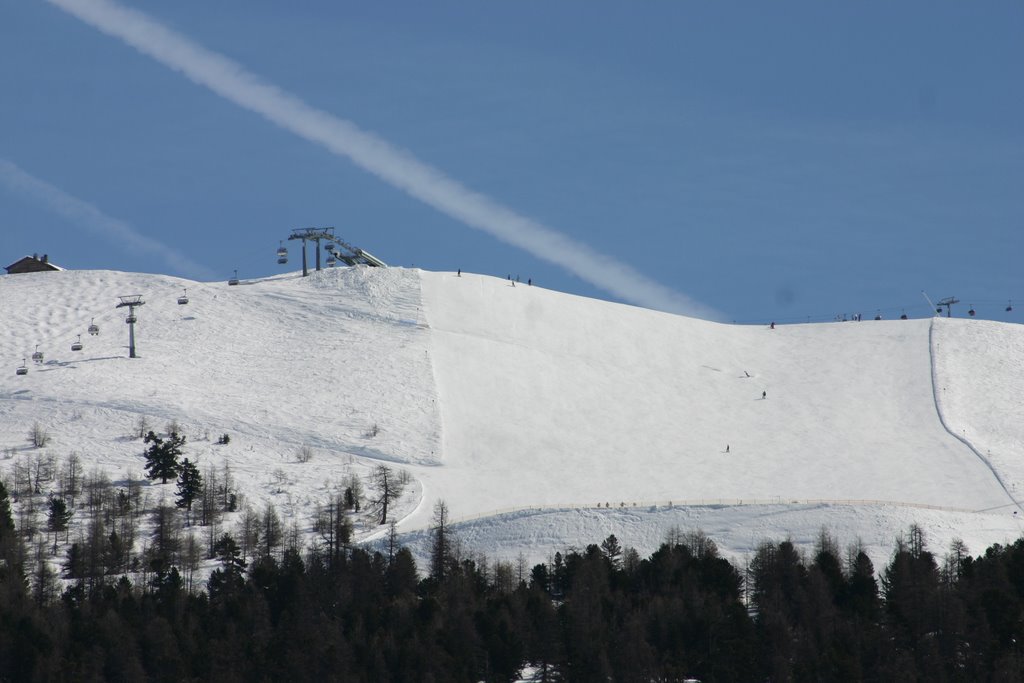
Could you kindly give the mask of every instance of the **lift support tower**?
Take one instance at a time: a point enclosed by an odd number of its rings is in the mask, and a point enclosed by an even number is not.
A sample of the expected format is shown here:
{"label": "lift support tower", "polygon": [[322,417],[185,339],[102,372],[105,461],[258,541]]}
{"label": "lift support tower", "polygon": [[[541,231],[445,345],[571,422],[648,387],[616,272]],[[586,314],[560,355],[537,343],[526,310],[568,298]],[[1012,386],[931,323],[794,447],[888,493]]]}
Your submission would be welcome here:
{"label": "lift support tower", "polygon": [[302,240],[302,255],[303,277],[308,275],[306,251],[306,242],[307,240],[316,242],[316,263],[315,267],[317,271],[321,270],[320,241],[324,240],[330,243],[335,240],[333,233],[334,227],[328,227],[326,228],[312,228],[294,229],[288,239],[291,240]]}
{"label": "lift support tower", "polygon": [[119,296],[120,302],[115,308],[129,307],[129,314],[125,321],[129,326],[129,358],[136,358],[134,331],[134,325],[137,320],[134,310],[135,306],[140,306],[145,304],[141,295]]}

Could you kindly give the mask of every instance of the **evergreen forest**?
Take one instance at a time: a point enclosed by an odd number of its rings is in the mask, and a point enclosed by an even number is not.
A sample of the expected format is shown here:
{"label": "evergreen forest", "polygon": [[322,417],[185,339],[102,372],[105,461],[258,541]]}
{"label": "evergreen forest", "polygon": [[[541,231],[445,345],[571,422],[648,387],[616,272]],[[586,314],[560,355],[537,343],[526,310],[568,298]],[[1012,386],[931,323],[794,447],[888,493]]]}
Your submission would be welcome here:
{"label": "evergreen forest", "polygon": [[6,490],[0,484],[0,680],[11,681],[467,681],[515,681],[527,666],[533,681],[947,681],[1024,681],[1024,539],[1008,546],[994,545],[975,558],[956,542],[940,561],[926,546],[923,530],[915,526],[896,541],[890,562],[877,573],[869,558],[854,545],[843,551],[824,531],[811,557],[800,553],[790,541],[764,542],[742,567],[720,557],[713,541],[700,532],[671,531],[659,549],[644,559],[611,536],[582,550],[568,550],[537,566],[461,557],[442,510],[436,511],[429,565],[421,570],[393,533],[380,549],[348,545],[342,532],[336,543],[243,552],[231,534],[223,533],[213,546],[218,564],[204,584],[189,587],[178,566],[153,556],[145,573],[93,574],[67,558],[59,591],[32,591]]}

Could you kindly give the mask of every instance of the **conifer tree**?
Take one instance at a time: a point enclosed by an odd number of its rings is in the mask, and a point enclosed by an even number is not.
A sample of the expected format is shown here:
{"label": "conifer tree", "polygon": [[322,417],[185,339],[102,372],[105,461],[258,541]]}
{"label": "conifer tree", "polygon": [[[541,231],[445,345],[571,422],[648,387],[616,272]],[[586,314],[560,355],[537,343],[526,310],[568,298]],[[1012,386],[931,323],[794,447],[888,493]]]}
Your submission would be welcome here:
{"label": "conifer tree", "polygon": [[397,473],[386,466],[381,464],[376,466],[372,471],[370,477],[371,483],[376,490],[376,496],[371,502],[380,508],[381,514],[380,525],[386,524],[388,511],[391,505],[401,497],[408,479],[407,473],[401,472]]}
{"label": "conifer tree", "polygon": [[197,467],[185,457],[180,466],[178,477],[176,507],[186,509],[186,525],[190,524],[190,513],[193,502],[201,495],[203,487],[202,477]]}
{"label": "conifer tree", "polygon": [[48,517],[47,521],[48,529],[54,533],[54,554],[57,550],[57,537],[60,532],[68,530],[69,523],[73,514],[73,510],[69,509],[65,500],[57,497],[50,497],[48,504]]}
{"label": "conifer tree", "polygon": [[171,432],[166,441],[151,431],[144,437],[144,442],[152,444],[146,452],[146,466],[147,476],[151,479],[161,479],[161,483],[167,483],[168,479],[176,477],[179,467],[178,457],[181,455],[186,436],[180,436],[175,432]]}
{"label": "conifer tree", "polygon": [[21,584],[25,578],[22,573],[20,539],[16,533],[9,496],[6,487],[0,481],[0,585],[7,583]]}
{"label": "conifer tree", "polygon": [[431,527],[430,576],[439,583],[443,583],[448,575],[448,570],[453,563],[453,553],[451,533],[449,526],[449,513],[447,505],[444,500],[438,500],[435,504],[433,511],[433,517]]}
{"label": "conifer tree", "polygon": [[244,573],[246,562],[242,559],[240,550],[234,539],[228,534],[224,534],[214,547],[215,556],[219,560],[221,567],[211,573],[208,583],[208,589],[211,600],[241,591],[245,584]]}
{"label": "conifer tree", "polygon": [[621,562],[621,558],[623,550],[616,536],[611,533],[601,544],[601,548],[602,552],[608,560],[613,568],[618,569]]}
{"label": "conifer tree", "polygon": [[15,529],[9,495],[7,490],[2,481],[0,481],[0,546],[14,535]]}

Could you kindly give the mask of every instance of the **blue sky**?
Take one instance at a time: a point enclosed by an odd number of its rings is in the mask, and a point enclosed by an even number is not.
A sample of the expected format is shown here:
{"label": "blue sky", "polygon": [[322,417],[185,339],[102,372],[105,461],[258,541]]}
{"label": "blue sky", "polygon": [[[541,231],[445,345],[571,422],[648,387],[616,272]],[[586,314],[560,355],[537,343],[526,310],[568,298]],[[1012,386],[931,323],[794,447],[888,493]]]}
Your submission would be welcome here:
{"label": "blue sky", "polygon": [[[569,249],[528,238],[525,250],[422,201],[355,162],[244,108],[46,1],[0,0],[0,258],[5,265],[26,253],[45,252],[61,266],[170,273],[204,280],[281,273],[273,252],[293,227],[324,226],[394,265],[521,276],[553,289],[614,300],[653,301],[619,282],[632,274],[696,302],[694,310],[741,322],[827,320],[838,314],[927,315],[922,289],[934,298],[955,295],[982,317],[1018,321],[1024,313],[1024,78],[1024,7],[1018,1],[977,5],[942,2],[861,3],[349,2],[123,2],[320,112],[355,125],[468,189],[568,240]],[[574,274],[564,263],[572,246],[602,254],[624,268],[616,277],[590,262]]]}

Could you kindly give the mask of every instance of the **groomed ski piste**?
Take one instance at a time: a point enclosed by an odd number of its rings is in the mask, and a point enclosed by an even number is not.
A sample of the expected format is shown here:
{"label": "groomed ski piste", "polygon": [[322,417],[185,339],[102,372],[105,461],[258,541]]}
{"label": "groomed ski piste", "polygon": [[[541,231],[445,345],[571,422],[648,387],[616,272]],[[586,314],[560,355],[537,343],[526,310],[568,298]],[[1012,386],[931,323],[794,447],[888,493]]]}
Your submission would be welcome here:
{"label": "groomed ski piste", "polygon": [[[142,415],[158,431],[175,421],[187,437],[185,455],[205,469],[228,464],[245,503],[260,511],[272,502],[282,519],[312,540],[314,514],[353,474],[364,477],[378,462],[410,472],[412,483],[393,509],[402,541],[424,559],[435,501],[445,500],[463,553],[504,560],[548,561],[555,552],[599,542],[612,533],[645,557],[674,529],[706,532],[725,556],[742,561],[763,541],[788,539],[809,551],[824,528],[844,545],[860,542],[878,567],[888,561],[897,537],[915,522],[924,529],[929,548],[941,555],[956,537],[974,553],[1024,536],[1024,413],[1024,327],[1012,324],[941,318],[758,327],[720,324],[575,296],[490,276],[395,268],[353,267],[240,281],[203,283],[156,275],[97,270],[0,276],[0,474],[10,487],[14,466],[47,452],[62,460],[75,452],[85,472],[104,470],[114,483],[143,476],[143,443],[129,434]],[[138,294],[146,303],[136,311],[137,358],[128,359],[128,330],[117,297]],[[387,530],[365,513],[355,519],[359,541],[379,544]],[[174,483],[144,485],[149,500],[174,500]],[[43,450],[27,443],[28,431],[38,422],[52,438]],[[229,532],[240,513],[230,513],[223,522]],[[101,327],[99,336],[86,334],[91,319]],[[227,446],[214,443],[223,432],[232,438]],[[84,350],[69,350],[80,333]],[[30,360],[37,343],[44,362]],[[176,304],[186,287],[190,303]],[[15,375],[24,358],[30,372]]]}

